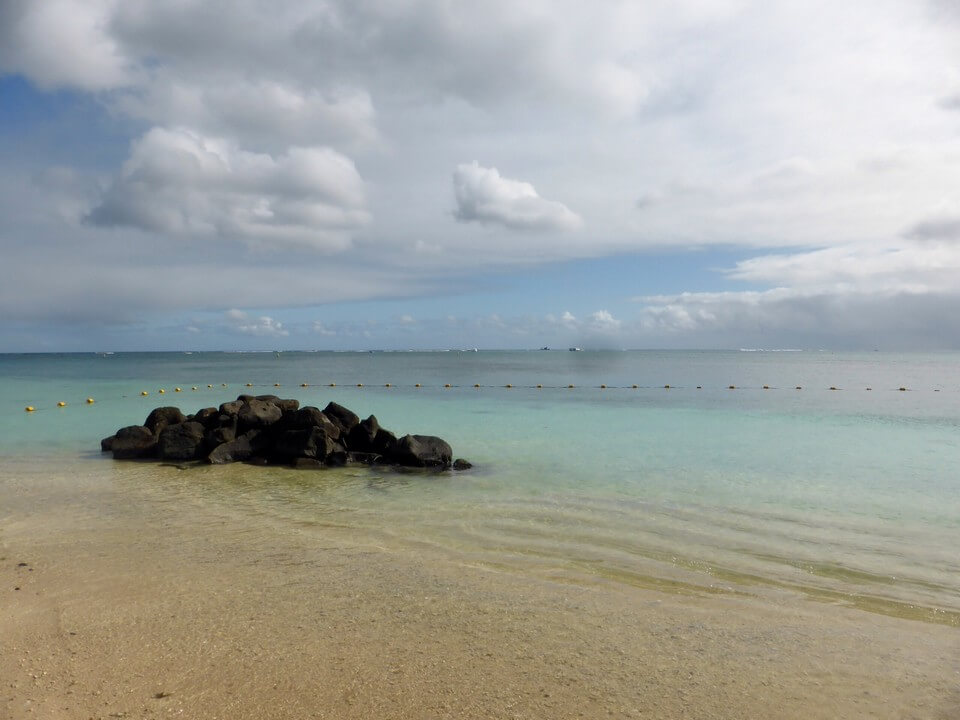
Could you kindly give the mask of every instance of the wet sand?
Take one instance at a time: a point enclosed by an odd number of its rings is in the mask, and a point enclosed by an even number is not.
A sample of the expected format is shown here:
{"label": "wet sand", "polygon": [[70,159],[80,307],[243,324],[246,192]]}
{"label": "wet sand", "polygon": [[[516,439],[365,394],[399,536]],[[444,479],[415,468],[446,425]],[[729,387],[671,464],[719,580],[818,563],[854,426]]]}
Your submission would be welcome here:
{"label": "wet sand", "polygon": [[807,601],[784,593],[752,597],[669,594],[611,582],[577,584],[482,568],[450,555],[385,546],[345,528],[284,523],[271,516],[231,513],[230,504],[197,497],[192,502],[164,503],[94,473],[79,476],[31,471],[23,467],[0,471],[0,717],[9,718],[579,718],[960,718],[960,630]]}

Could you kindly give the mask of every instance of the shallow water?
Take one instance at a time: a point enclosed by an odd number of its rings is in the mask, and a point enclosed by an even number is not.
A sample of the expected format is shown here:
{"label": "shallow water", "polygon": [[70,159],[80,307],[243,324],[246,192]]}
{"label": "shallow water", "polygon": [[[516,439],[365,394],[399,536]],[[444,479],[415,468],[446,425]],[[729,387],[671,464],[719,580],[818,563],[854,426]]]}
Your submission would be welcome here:
{"label": "shallow water", "polygon": [[[0,356],[0,451],[6,475],[29,457],[58,467],[75,462],[76,477],[109,475],[120,490],[136,488],[139,503],[206,503],[292,527],[333,528],[400,551],[428,550],[461,562],[584,586],[616,583],[700,596],[786,596],[934,623],[960,626],[960,472],[960,354],[921,355],[729,352],[561,352],[332,353],[230,354],[226,353]],[[199,466],[185,470],[148,464],[118,466],[97,452],[98,440],[123,425],[138,423],[158,404],[176,404],[188,412],[236,397],[250,382],[257,393],[273,392],[318,406],[334,399],[396,431],[443,435],[476,468],[468,473],[424,474],[353,468],[319,473],[273,468]]]}

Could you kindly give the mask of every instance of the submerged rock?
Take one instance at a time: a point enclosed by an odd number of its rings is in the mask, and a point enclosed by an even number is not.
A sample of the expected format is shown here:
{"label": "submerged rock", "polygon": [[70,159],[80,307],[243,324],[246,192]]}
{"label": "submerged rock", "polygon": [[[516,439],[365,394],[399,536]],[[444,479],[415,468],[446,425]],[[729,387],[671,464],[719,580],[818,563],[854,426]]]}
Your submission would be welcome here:
{"label": "submerged rock", "polygon": [[115,459],[134,459],[154,457],[156,453],[157,439],[153,432],[146,426],[128,426],[118,430],[109,446]]}

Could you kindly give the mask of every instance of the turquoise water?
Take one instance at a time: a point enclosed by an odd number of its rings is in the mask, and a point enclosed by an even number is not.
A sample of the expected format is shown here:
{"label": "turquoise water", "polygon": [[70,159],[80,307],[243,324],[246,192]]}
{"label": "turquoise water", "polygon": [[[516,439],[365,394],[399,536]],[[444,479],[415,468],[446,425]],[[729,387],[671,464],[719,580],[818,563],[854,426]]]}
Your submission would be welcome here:
{"label": "turquoise water", "polygon": [[[244,512],[296,525],[329,525],[399,548],[430,547],[460,561],[580,583],[622,582],[680,592],[788,594],[928,621],[958,625],[960,600],[960,354],[839,354],[820,352],[532,352],[0,355],[0,455],[9,469],[34,456],[39,464],[77,461],[79,472],[105,473],[187,501],[211,498]],[[142,464],[124,470],[97,451],[99,440],[120,426],[142,422],[152,407],[172,403],[189,412],[249,393],[248,382],[257,393],[272,392],[321,406],[334,399],[396,431],[441,435],[477,467],[468,473],[435,476],[356,468],[318,473],[248,467],[176,469]]]}

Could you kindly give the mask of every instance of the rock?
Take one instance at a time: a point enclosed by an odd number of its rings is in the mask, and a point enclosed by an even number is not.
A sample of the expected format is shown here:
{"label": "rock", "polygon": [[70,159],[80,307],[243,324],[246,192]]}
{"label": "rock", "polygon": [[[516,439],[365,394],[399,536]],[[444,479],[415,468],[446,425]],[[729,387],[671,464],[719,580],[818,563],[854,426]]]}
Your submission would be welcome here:
{"label": "rock", "polygon": [[279,399],[273,403],[278,406],[283,413],[287,413],[297,411],[299,407],[299,401],[295,399]]}
{"label": "rock", "polygon": [[453,461],[453,469],[457,471],[467,470],[473,467],[471,463],[463,458],[458,458]]}
{"label": "rock", "polygon": [[320,461],[313,458],[305,458],[301,457],[299,458],[295,458],[290,464],[291,467],[295,469],[308,470],[316,470],[323,469],[324,465]]}
{"label": "rock", "polygon": [[346,465],[348,461],[348,456],[346,452],[340,449],[339,451],[333,452],[327,455],[325,462],[328,467],[341,467]]}
{"label": "rock", "polygon": [[252,457],[253,453],[249,437],[244,436],[220,445],[210,452],[207,458],[208,462],[215,464],[222,464],[248,460]]}
{"label": "rock", "polygon": [[397,441],[392,458],[396,462],[401,465],[416,467],[449,467],[452,456],[452,450],[449,444],[445,441],[438,437],[421,435],[405,435]]}
{"label": "rock", "polygon": [[112,450],[112,445],[114,440],[116,436],[114,435],[108,437],[101,440],[101,452],[108,452]]}
{"label": "rock", "polygon": [[378,453],[366,452],[351,452],[353,451],[347,453],[347,460],[351,463],[359,463],[369,465],[373,465],[378,463],[382,460],[382,456]]}
{"label": "rock", "polygon": [[156,453],[157,439],[151,430],[144,426],[130,426],[119,429],[111,444],[114,459],[133,459],[154,457]]}
{"label": "rock", "polygon": [[160,432],[157,445],[157,453],[160,458],[166,460],[192,460],[201,456],[204,443],[205,428],[201,423],[190,421],[178,424],[169,425]]}
{"label": "rock", "polygon": [[330,437],[335,440],[340,439],[340,426],[334,423],[321,411],[317,408],[312,406],[306,406],[293,412],[284,414],[279,426],[287,430],[301,430],[313,427],[320,427]]}
{"label": "rock", "polygon": [[372,447],[372,451],[385,456],[391,456],[395,449],[397,441],[395,434],[388,430],[380,428],[374,439]]}
{"label": "rock", "polygon": [[256,399],[265,402],[275,403],[281,400],[280,399],[279,396],[272,394],[262,394],[264,395],[259,395],[252,398],[250,396],[244,395],[238,396],[248,403],[251,399]]}
{"label": "rock", "polygon": [[220,415],[237,416],[244,403],[242,400],[238,400],[221,404],[219,408]]}
{"label": "rock", "polygon": [[160,407],[153,410],[148,416],[144,424],[153,434],[158,435],[167,426],[185,422],[186,418],[179,408],[175,407]]}
{"label": "rock", "polygon": [[253,399],[243,404],[237,416],[238,420],[237,430],[242,432],[251,429],[258,429],[267,427],[278,421],[282,415],[281,409],[273,403],[257,399]]}
{"label": "rock", "polygon": [[350,430],[359,423],[359,417],[350,410],[334,402],[330,402],[322,412],[341,428],[341,434],[349,433]]}
{"label": "rock", "polygon": [[230,442],[236,439],[236,433],[235,426],[231,425],[227,425],[209,429],[205,435],[204,441],[208,447],[215,447],[222,444]]}
{"label": "rock", "polygon": [[192,418],[193,421],[201,423],[206,428],[210,428],[219,424],[219,419],[220,413],[217,408],[210,407],[199,410]]}
{"label": "rock", "polygon": [[314,458],[322,461],[331,453],[341,451],[342,447],[326,435],[322,428],[312,427],[304,430],[290,430],[279,433],[275,438],[270,450],[272,455],[282,460],[287,460],[298,457]]}
{"label": "rock", "polygon": [[349,450],[359,452],[366,453],[375,451],[374,444],[376,436],[380,429],[380,425],[374,415],[370,415],[368,418],[360,422],[349,431],[345,439],[345,445]]}

